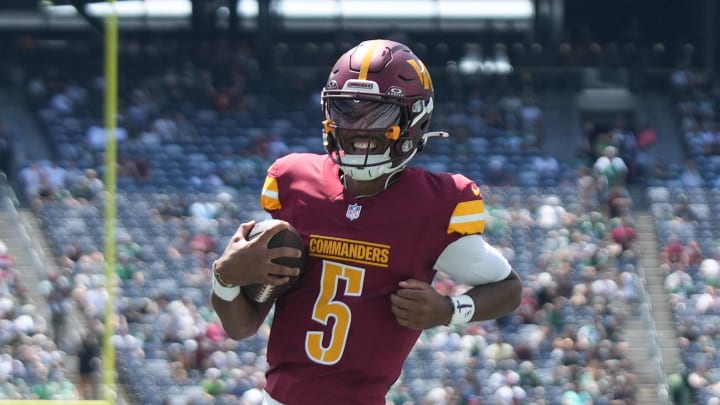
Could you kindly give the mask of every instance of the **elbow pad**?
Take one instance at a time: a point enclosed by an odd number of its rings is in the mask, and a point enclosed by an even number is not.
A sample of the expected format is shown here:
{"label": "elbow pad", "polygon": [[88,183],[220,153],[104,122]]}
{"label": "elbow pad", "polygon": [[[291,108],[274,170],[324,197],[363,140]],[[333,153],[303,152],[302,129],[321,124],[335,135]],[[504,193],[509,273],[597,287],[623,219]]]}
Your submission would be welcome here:
{"label": "elbow pad", "polygon": [[477,234],[464,236],[447,246],[436,261],[434,268],[447,274],[456,282],[473,286],[501,281],[508,277],[512,269],[506,258],[494,247],[487,243],[481,235]]}

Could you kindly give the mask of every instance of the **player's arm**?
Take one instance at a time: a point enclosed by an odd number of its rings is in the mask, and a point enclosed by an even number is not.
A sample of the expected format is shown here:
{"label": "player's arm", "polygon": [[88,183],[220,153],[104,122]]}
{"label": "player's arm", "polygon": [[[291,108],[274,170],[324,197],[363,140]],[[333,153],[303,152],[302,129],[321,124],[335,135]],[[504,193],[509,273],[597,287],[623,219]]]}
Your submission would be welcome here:
{"label": "player's arm", "polygon": [[268,241],[279,231],[288,227],[287,222],[281,222],[268,229],[255,239],[249,241],[245,238],[256,222],[252,221],[241,225],[228,243],[223,253],[213,264],[213,290],[211,296],[211,302],[229,337],[239,340],[249,337],[255,334],[267,316],[274,302],[268,302],[260,304],[247,300],[241,292],[242,286],[259,283],[264,284],[281,285],[287,282],[289,276],[296,276],[300,270],[273,263],[272,260],[279,257],[299,257],[302,253],[297,249],[283,247],[270,249],[267,248]]}
{"label": "player's arm", "polygon": [[[473,287],[462,295],[468,295],[473,301],[474,309],[473,314],[468,321],[459,320],[461,323],[494,319],[501,317],[515,310],[519,306],[521,295],[522,285],[518,275],[515,271],[511,271],[509,275],[503,280],[487,284],[480,285]],[[463,308],[456,308],[463,305],[459,297],[451,297],[453,315],[458,311],[462,312]],[[449,323],[454,321],[452,316]]]}
{"label": "player's arm", "polygon": [[516,309],[520,302],[522,286],[519,277],[499,250],[487,243],[480,234],[465,235],[449,245],[445,249],[436,262],[435,268],[448,274],[453,281],[471,286],[470,290],[457,297],[449,297],[452,304],[452,316],[448,323],[461,323],[494,319],[505,315]]}
{"label": "player's arm", "polygon": [[412,279],[399,282],[399,291],[391,296],[392,310],[400,325],[416,329],[424,329],[436,326],[494,319],[507,314],[516,309],[520,302],[522,286],[519,277],[499,251],[487,243],[481,235],[474,234],[464,236],[447,246],[436,262],[435,269],[446,273],[456,282],[472,286],[466,293],[455,297],[448,297],[441,295],[427,283]]}
{"label": "player's arm", "polygon": [[218,315],[225,330],[230,338],[238,340],[242,340],[255,334],[268,314],[273,304],[272,302],[256,303],[247,300],[242,293],[238,294],[233,300],[229,302],[224,300],[214,293],[211,296],[211,302],[215,311]]}

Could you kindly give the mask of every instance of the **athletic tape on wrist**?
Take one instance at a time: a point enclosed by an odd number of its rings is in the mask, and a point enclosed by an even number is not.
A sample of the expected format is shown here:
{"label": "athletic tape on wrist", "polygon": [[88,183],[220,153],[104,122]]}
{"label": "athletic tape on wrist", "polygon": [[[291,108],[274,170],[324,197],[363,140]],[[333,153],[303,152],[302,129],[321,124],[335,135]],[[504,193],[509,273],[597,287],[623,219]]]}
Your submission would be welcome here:
{"label": "athletic tape on wrist", "polygon": [[212,288],[214,294],[221,299],[228,302],[232,301],[240,294],[241,290],[240,286],[229,287],[225,287],[221,285],[215,277],[213,277]]}
{"label": "athletic tape on wrist", "polygon": [[470,322],[475,312],[475,304],[473,300],[470,296],[466,295],[462,295],[458,296],[450,297],[453,304],[454,310],[450,323],[451,324],[465,324]]}

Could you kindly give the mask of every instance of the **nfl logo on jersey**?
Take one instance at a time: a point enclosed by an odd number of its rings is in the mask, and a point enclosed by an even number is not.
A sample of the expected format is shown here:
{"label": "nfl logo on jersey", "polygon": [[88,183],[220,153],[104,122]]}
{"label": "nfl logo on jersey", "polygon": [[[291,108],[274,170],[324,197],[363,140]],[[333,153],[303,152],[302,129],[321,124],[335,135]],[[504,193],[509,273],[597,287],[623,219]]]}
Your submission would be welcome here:
{"label": "nfl logo on jersey", "polygon": [[346,213],[346,217],[351,220],[355,220],[359,218],[362,207],[363,206],[361,206],[357,204],[349,204]]}

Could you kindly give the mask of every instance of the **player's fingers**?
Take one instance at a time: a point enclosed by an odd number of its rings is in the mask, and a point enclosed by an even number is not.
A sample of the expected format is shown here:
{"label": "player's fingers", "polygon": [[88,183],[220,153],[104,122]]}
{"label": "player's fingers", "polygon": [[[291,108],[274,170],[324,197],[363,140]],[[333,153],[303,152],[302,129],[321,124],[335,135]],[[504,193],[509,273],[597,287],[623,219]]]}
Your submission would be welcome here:
{"label": "player's fingers", "polygon": [[232,242],[238,242],[246,239],[246,236],[254,226],[256,223],[255,219],[241,224],[236,231],[232,238]]}
{"label": "player's fingers", "polygon": [[414,302],[398,295],[399,294],[391,294],[390,298],[391,302],[393,308],[397,307],[400,310],[408,311],[413,308]]}
{"label": "player's fingers", "polygon": [[280,220],[278,220],[269,227],[262,232],[256,239],[258,244],[262,246],[267,246],[271,238],[280,231],[285,229],[289,229],[290,226],[288,222]]}
{"label": "player's fingers", "polygon": [[396,319],[399,325],[405,327],[413,329],[423,329],[419,325],[410,318],[400,316],[396,316]]}
{"label": "player's fingers", "polygon": [[277,276],[298,276],[300,272],[299,268],[291,267],[279,264],[273,264],[267,274]]}
{"label": "player's fingers", "polygon": [[277,248],[272,248],[268,250],[269,258],[274,259],[283,257],[298,258],[302,257],[303,252],[299,249],[290,247],[275,247]]}
{"label": "player's fingers", "polygon": [[396,316],[396,320],[400,326],[408,327],[409,323],[407,320]]}
{"label": "player's fingers", "polygon": [[285,276],[281,276],[267,275],[263,281],[263,284],[271,284],[269,285],[279,286],[285,284],[289,281],[289,277]]}
{"label": "player's fingers", "polygon": [[408,311],[405,309],[401,307],[395,305],[391,305],[391,311],[398,321],[398,322],[406,320],[408,316]]}
{"label": "player's fingers", "polygon": [[399,286],[404,289],[410,289],[423,290],[431,288],[431,287],[428,283],[415,279],[407,279],[409,280],[404,280],[399,282]]}
{"label": "player's fingers", "polygon": [[[414,311],[405,307],[392,304],[391,307],[391,311],[395,317],[397,322],[401,326],[410,328],[415,329],[422,329],[422,324],[418,321],[417,316]],[[393,296],[391,294],[391,301]]]}
{"label": "player's fingers", "polygon": [[395,292],[399,297],[403,298],[412,302],[416,302],[422,300],[426,294],[426,290],[400,288]]}

